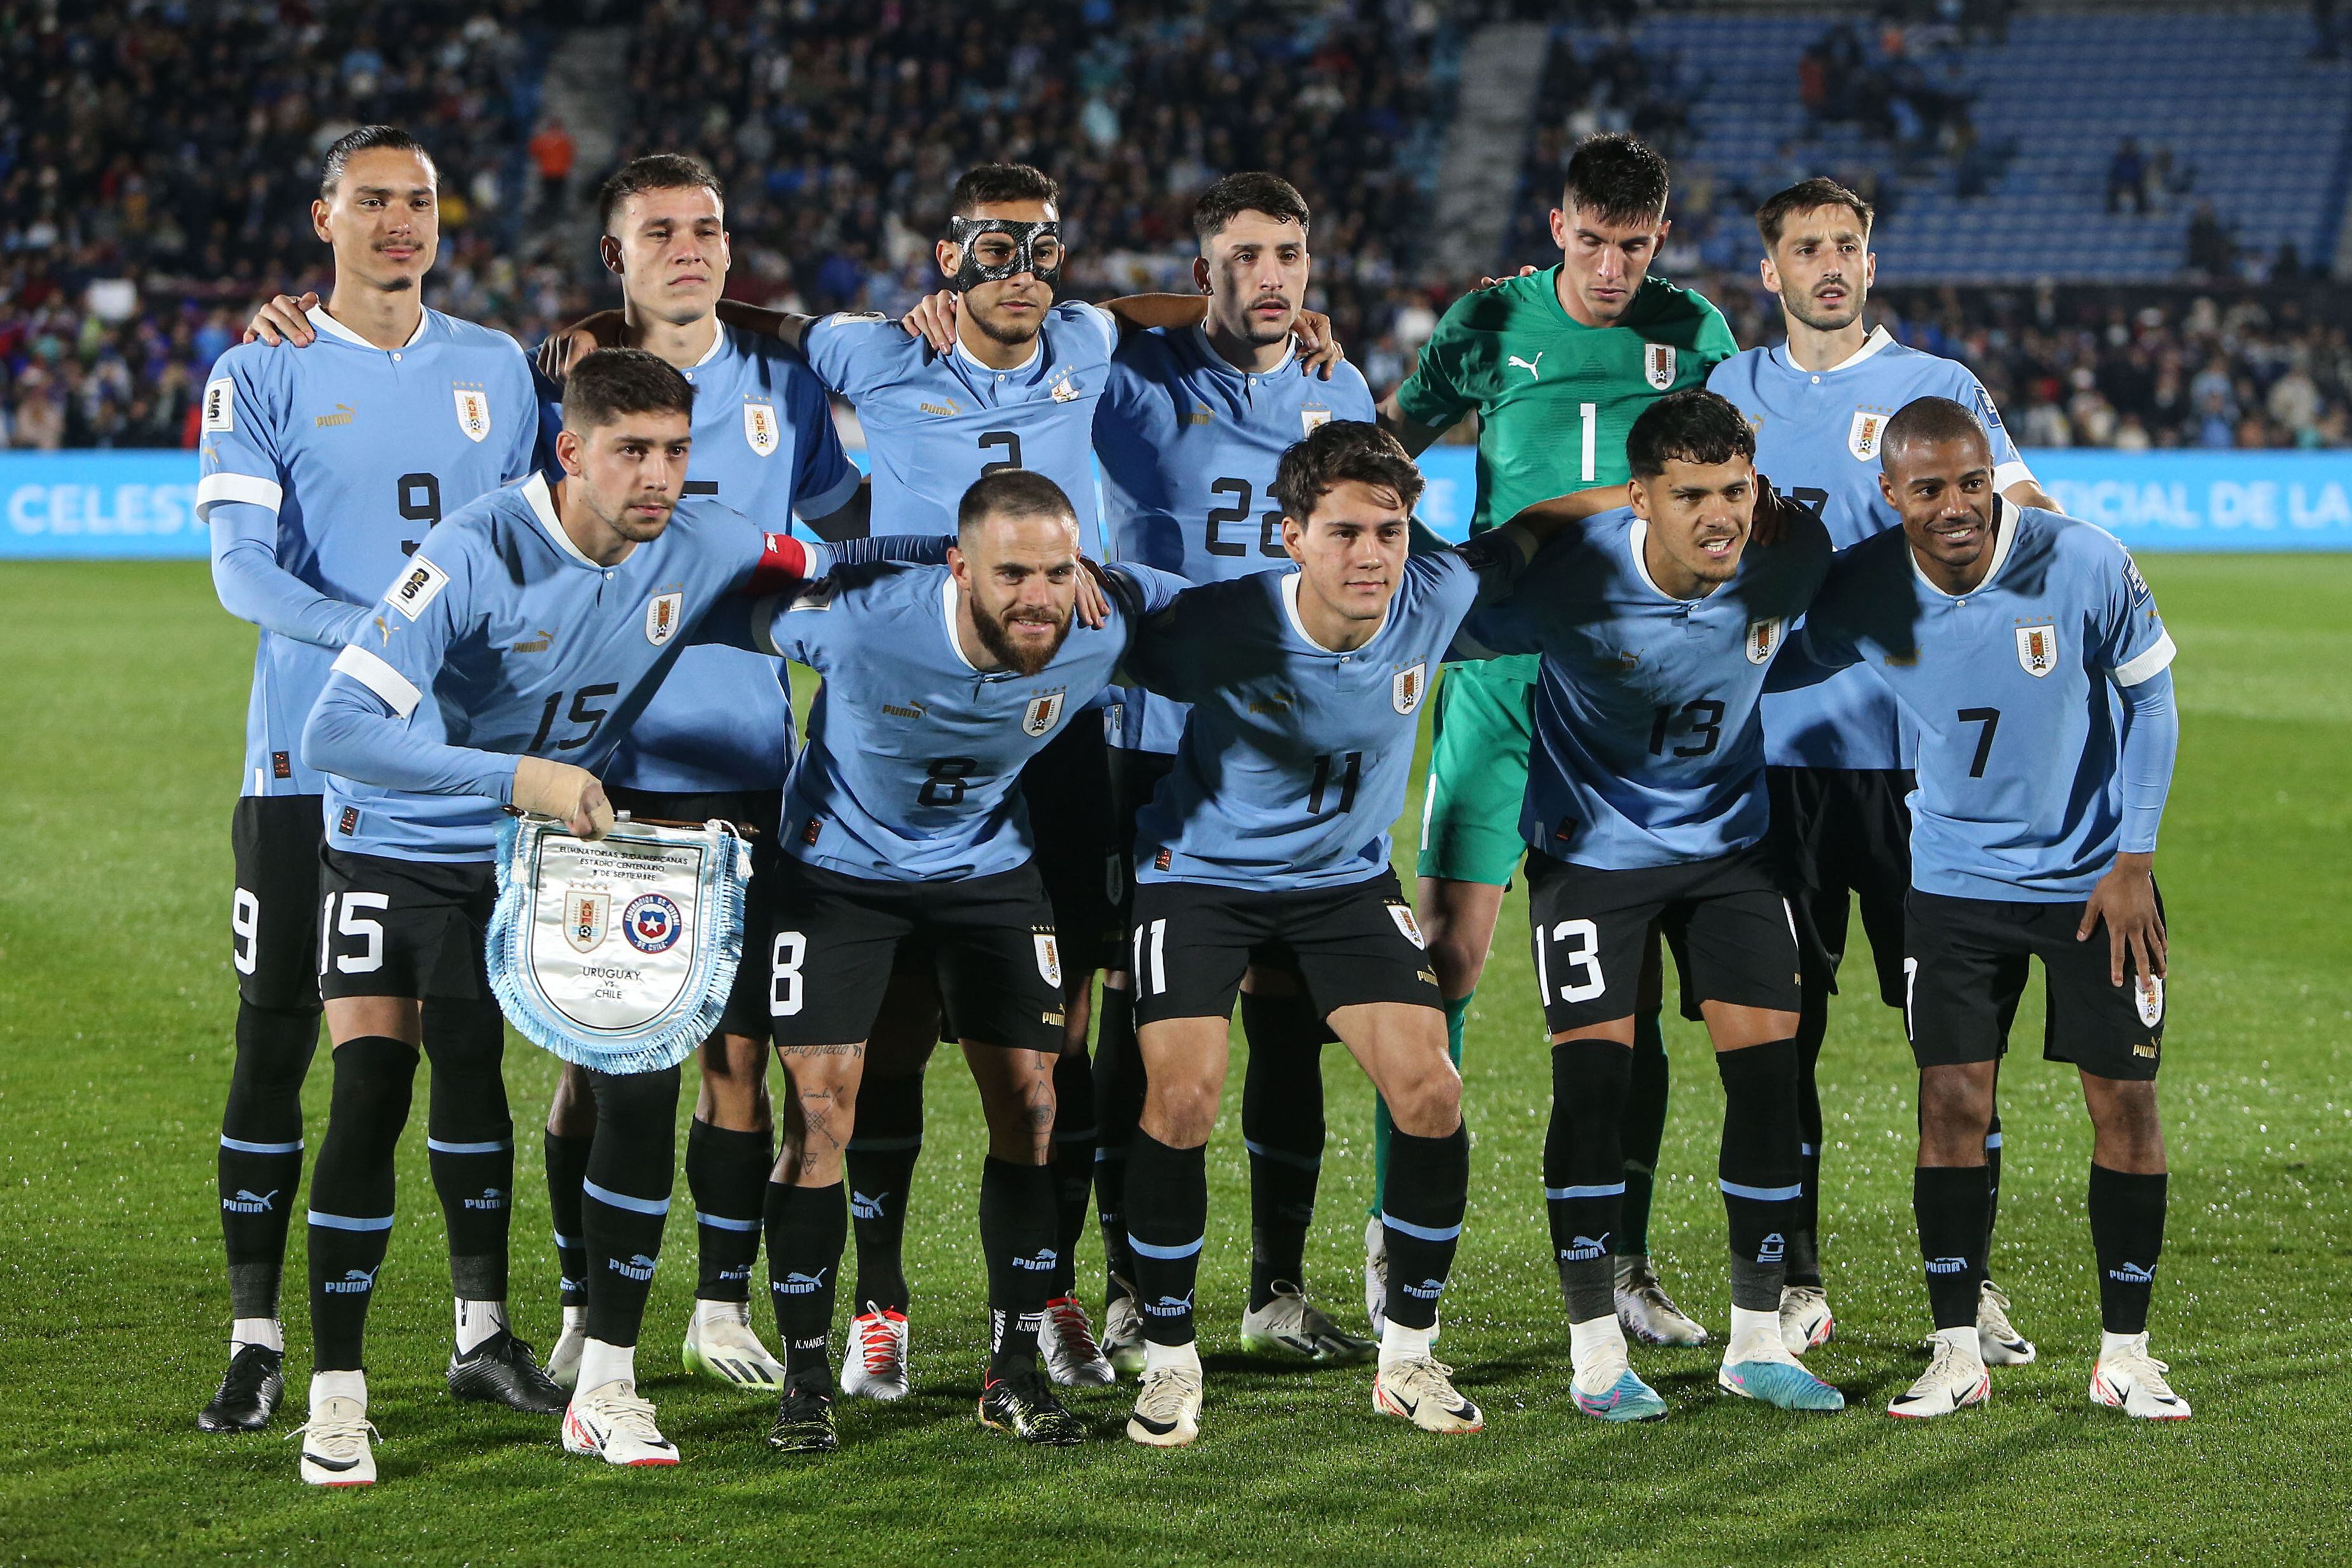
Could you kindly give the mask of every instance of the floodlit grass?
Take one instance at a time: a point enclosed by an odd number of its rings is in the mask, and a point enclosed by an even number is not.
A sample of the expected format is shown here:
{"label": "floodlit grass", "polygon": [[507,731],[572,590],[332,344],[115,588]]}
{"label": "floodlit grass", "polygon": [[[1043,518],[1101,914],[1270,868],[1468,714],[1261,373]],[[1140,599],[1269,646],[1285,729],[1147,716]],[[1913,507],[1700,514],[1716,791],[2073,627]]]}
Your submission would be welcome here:
{"label": "floodlit grass", "polygon": [[[1997,1373],[1990,1406],[1914,1428],[1880,1414],[1919,1365],[1909,1347],[1926,1324],[1909,1202],[1914,1078],[1893,1016],[1855,998],[1840,1008],[1822,1070],[1829,1118],[1824,1248],[1841,1334],[1811,1360],[1852,1401],[1841,1417],[1794,1417],[1717,1394],[1710,1351],[1636,1353],[1674,1409],[1663,1425],[1613,1429],[1579,1416],[1567,1397],[1566,1334],[1537,1193],[1549,1081],[1516,898],[1471,1024],[1466,1097],[1475,1142],[1470,1224],[1446,1308],[1443,1351],[1490,1418],[1483,1436],[1433,1439],[1371,1414],[1365,1369],[1288,1373],[1236,1354],[1248,1227],[1235,1106],[1212,1149],[1213,1226],[1200,1295],[1211,1379],[1202,1441],[1182,1453],[1142,1451],[1118,1436],[1126,1393],[1079,1394],[1102,1439],[1078,1451],[1031,1452],[975,1426],[984,1289],[973,1226],[981,1121],[960,1065],[940,1061],[910,1237],[918,1395],[898,1407],[845,1405],[841,1453],[812,1463],[769,1455],[764,1403],[682,1380],[674,1352],[692,1287],[691,1227],[674,1223],[639,1363],[685,1464],[628,1474],[561,1454],[554,1422],[455,1405],[439,1385],[450,1332],[440,1234],[418,1127],[403,1148],[401,1218],[372,1323],[373,1415],[385,1435],[375,1489],[322,1495],[295,1480],[306,1350],[299,1227],[287,1305],[294,1384],[276,1429],[262,1437],[206,1437],[191,1422],[219,1373],[227,1310],[213,1190],[215,1136],[231,1053],[227,842],[252,634],[217,610],[201,564],[6,566],[0,726],[16,789],[0,829],[0,1559],[45,1563],[139,1559],[561,1563],[1616,1562],[2341,1560],[2352,1555],[2352,1388],[2342,1327],[2352,1291],[2352,988],[2346,892],[2352,825],[2352,558],[2154,558],[2146,563],[2177,639],[2186,738],[2159,866],[2173,921],[2173,1009],[2163,1088],[2175,1183],[2153,1330],[2196,1419],[2151,1428],[2085,1403],[2097,1304],[2083,1209],[2089,1132],[2071,1072],[2038,1060],[2038,994],[2003,1089],[2008,1154],[1995,1267],[2042,1360]],[[1669,1021],[1676,1079],[1654,1245],[1682,1302],[1720,1330],[1727,1315],[1721,1206],[1710,1185],[1720,1094],[1697,1031]],[[1359,1072],[1330,1052],[1331,1143],[1309,1268],[1319,1295],[1355,1320],[1370,1100]],[[552,1342],[554,1268],[531,1134],[553,1080],[552,1060],[517,1041],[508,1068],[521,1144],[515,1304],[525,1337]],[[307,1098],[314,1152],[327,1109],[323,1061]]]}

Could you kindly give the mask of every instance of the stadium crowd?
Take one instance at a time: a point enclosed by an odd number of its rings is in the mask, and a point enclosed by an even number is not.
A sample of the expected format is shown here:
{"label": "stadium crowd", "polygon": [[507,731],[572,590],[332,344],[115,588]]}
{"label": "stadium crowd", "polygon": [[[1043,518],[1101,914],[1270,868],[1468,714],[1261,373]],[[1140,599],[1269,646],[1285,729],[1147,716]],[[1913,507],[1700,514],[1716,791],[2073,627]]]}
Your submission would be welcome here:
{"label": "stadium crowd", "polygon": [[[987,14],[947,0],[814,0],[721,6],[663,0],[644,9],[630,62],[634,121],[620,153],[685,148],[709,161],[729,184],[737,294],[792,309],[903,310],[933,279],[931,249],[951,173],[986,156],[1044,161],[1064,180],[1078,295],[1186,287],[1192,245],[1182,215],[1215,172],[1253,166],[1282,170],[1316,203],[1317,297],[1378,395],[1396,386],[1463,279],[1434,275],[1423,246],[1460,16],[1434,5],[1370,3],[1296,17],[1216,0],[1118,9],[1103,0],[1026,11],[1012,43]],[[443,164],[443,247],[433,303],[530,342],[607,293],[592,257],[550,257],[528,219],[572,139],[539,112],[549,13],[535,0],[415,5],[389,33],[366,7],[320,7],[287,22],[270,6],[162,11],[117,0],[0,37],[0,446],[29,448],[193,446],[194,389],[263,294],[320,275],[326,255],[299,217],[316,153],[360,118],[415,126]],[[2339,323],[2223,289],[2218,297],[2099,304],[2074,314],[1979,293],[1945,296],[1889,322],[1905,341],[1974,365],[2033,445],[2290,447],[2352,444],[2352,350]],[[1548,63],[1504,263],[1547,258],[1540,195],[1581,135],[1625,128],[1674,153],[1690,89],[1677,62],[1559,42]],[[1829,172],[1884,205],[1892,194],[1869,168],[1813,169],[1793,147],[1780,166],[1735,182],[1695,165],[1682,172],[1664,270],[1717,299],[1744,342],[1765,341],[1772,317],[1751,270],[1755,201],[1803,174]],[[1886,96],[1815,69],[1823,118],[1887,113]],[[1947,155],[1971,142],[1964,108],[1936,119]],[[568,182],[572,200],[604,171],[582,169]],[[1832,68],[1841,57],[1833,33],[1816,52]]]}

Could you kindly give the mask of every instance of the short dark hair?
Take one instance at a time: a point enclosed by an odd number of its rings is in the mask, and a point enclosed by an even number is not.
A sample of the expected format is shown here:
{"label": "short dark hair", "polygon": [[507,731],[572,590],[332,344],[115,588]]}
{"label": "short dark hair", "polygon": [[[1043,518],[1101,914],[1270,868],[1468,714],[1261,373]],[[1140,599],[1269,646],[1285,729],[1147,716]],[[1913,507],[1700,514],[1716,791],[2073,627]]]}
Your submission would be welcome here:
{"label": "short dark hair", "polygon": [[626,414],[677,413],[691,418],[696,389],[680,372],[660,357],[642,350],[612,348],[593,351],[574,363],[566,379],[562,398],[563,427],[576,432],[606,425]]}
{"label": "short dark hair", "polygon": [[1039,169],[1026,163],[990,163],[972,166],[961,175],[950,191],[949,210],[951,216],[971,216],[978,205],[1029,201],[1059,205],[1062,191],[1057,182]]}
{"label": "short dark hair", "polygon": [[1207,188],[1194,206],[1192,220],[1195,235],[1203,247],[1244,211],[1256,211],[1278,220],[1295,220],[1304,235],[1309,225],[1310,212],[1301,194],[1288,182],[1269,172],[1246,172],[1224,175]]}
{"label": "short dark hair", "polygon": [[1605,222],[1628,223],[1656,222],[1663,215],[1669,193],[1669,167],[1664,157],[1631,134],[1612,132],[1593,134],[1580,143],[1568,164],[1561,200],[1563,208],[1588,210]]}
{"label": "short dark hair", "polygon": [[1853,212],[1867,237],[1874,218],[1874,208],[1867,200],[1831,177],[1818,176],[1800,182],[1772,195],[1758,210],[1755,220],[1768,253],[1778,243],[1787,219],[1794,214],[1832,206],[1843,206]]}
{"label": "short dark hair", "polygon": [[624,164],[604,181],[597,195],[601,232],[613,235],[614,216],[631,196],[651,191],[705,187],[723,202],[725,190],[718,177],[708,166],[693,157],[676,153],[653,153],[634,159]]}
{"label": "short dark hair", "polygon": [[1416,503],[1425,485],[1420,471],[1397,438],[1370,422],[1335,420],[1323,424],[1282,453],[1271,490],[1286,516],[1305,525],[1319,500],[1342,482],[1356,481],[1391,489],[1408,512]]}
{"label": "short dark hair", "polygon": [[1702,388],[1690,388],[1658,398],[1636,418],[1627,437],[1626,456],[1633,475],[1648,479],[1662,476],[1670,458],[1699,465],[1715,465],[1743,458],[1752,460],[1755,453],[1754,433],[1738,408],[1724,396]]}
{"label": "short dark hair", "polygon": [[1917,398],[1904,405],[1889,420],[1882,433],[1880,446],[1882,469],[1891,462],[1897,448],[1917,442],[1971,441],[1985,447],[1990,461],[1990,436],[1976,414],[1961,403],[1945,397],[1930,395]]}
{"label": "short dark hair", "polygon": [[1066,492],[1054,480],[1036,471],[1024,468],[1004,468],[979,479],[964,491],[958,510],[958,535],[967,534],[992,517],[1053,517],[1076,521],[1075,510]]}
{"label": "short dark hair", "polygon": [[334,141],[323,154],[320,189],[321,198],[331,200],[351,158],[361,152],[380,149],[412,152],[424,161],[437,184],[438,170],[429,152],[415,136],[400,128],[384,124],[372,124],[357,128]]}

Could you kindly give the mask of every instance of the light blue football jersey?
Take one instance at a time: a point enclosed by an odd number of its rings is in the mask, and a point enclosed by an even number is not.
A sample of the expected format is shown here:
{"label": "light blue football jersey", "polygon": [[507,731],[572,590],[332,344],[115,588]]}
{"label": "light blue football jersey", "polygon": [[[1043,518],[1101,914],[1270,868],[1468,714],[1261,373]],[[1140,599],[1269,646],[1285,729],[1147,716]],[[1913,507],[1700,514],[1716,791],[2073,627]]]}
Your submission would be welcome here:
{"label": "light blue football jersey", "polygon": [[[800,543],[767,534],[724,504],[700,496],[681,500],[665,531],[609,568],[586,557],[562,530],[546,478],[537,474],[453,513],[399,571],[359,638],[339,654],[310,727],[314,754],[340,710],[401,718],[402,788],[329,772],[324,807],[330,846],[375,857],[472,862],[493,858],[500,803],[509,799],[516,757],[530,753],[599,771],[686,647],[696,625],[727,595],[762,585],[761,570],[803,558]],[[358,774],[383,779],[393,773],[362,763]],[[435,770],[429,778],[415,776],[420,762]],[[827,561],[820,546],[807,559]]]}
{"label": "light blue football jersey", "polygon": [[530,368],[519,346],[506,334],[425,309],[415,336],[396,350],[377,349],[317,307],[308,316],[318,337],[306,348],[253,343],[230,349],[216,362],[204,392],[197,512],[210,525],[215,557],[239,540],[265,542],[281,569],[323,598],[352,608],[318,644],[265,629],[260,633],[247,715],[242,795],[318,795],[325,783],[299,759],[301,731],[341,641],[438,520],[530,470],[539,416]]}
{"label": "light blue football jersey", "polygon": [[1391,868],[1391,834],[1411,780],[1423,702],[1457,630],[1479,596],[1501,592],[1525,563],[1524,534],[1493,530],[1469,545],[1409,559],[1384,623],[1363,647],[1340,654],[1316,643],[1297,616],[1298,572],[1266,572],[1188,589],[1139,629],[1126,668],[1139,685],[1191,706],[1173,768],[1138,816],[1135,876],[1139,882],[1182,881],[1280,891],[1343,885],[1382,874]]}
{"label": "light blue football jersey", "polygon": [[[1854,355],[1827,370],[1811,373],[1790,363],[1786,345],[1741,353],[1714,367],[1706,386],[1738,406],[1757,434],[1756,467],[1782,492],[1813,508],[1841,551],[1900,524],[1900,517],[1880,494],[1880,436],[1892,415],[1920,396],[1944,396],[1976,411],[1991,441],[1997,490],[2032,478],[1984,386],[1963,364],[1896,343],[1883,326],[1873,331]],[[1896,707],[1883,687],[1854,671],[1803,689],[1767,693],[1763,707],[1766,760],[1771,765],[1846,769],[1891,769],[1910,766],[1916,738],[1903,731]]]}
{"label": "light blue football jersey", "polygon": [[966,489],[983,474],[1010,467],[1040,472],[1064,489],[1077,516],[1083,550],[1102,555],[1091,441],[1095,407],[1104,392],[1118,330],[1110,315],[1091,304],[1065,300],[1048,310],[1032,358],[1013,371],[992,371],[959,345],[943,356],[894,321],[871,314],[834,315],[809,325],[803,342],[809,362],[827,388],[851,401],[865,432],[873,473],[872,514],[875,532],[925,534],[955,532],[958,506]]}
{"label": "light blue football jersey", "polygon": [[1808,517],[1769,549],[1749,544],[1732,580],[1698,600],[1675,599],[1654,584],[1642,558],[1648,525],[1620,507],[1556,539],[1537,556],[1510,596],[1473,612],[1459,640],[1501,654],[1541,654],[1533,746],[1520,825],[1525,842],[1559,860],[1607,870],[1657,867],[1717,858],[1759,840],[1768,823],[1759,700],[1770,660],[1824,577],[1832,553],[1825,529]]}
{"label": "light blue football jersey", "polygon": [[1891,691],[1920,734],[1916,788],[1911,797],[1913,886],[1931,894],[2016,901],[2070,902],[2086,898],[2116,855],[2124,818],[2116,689],[2137,686],[2169,668],[2175,650],[2147,585],[2120,541],[2093,524],[1996,500],[1994,556],[1985,582],[1967,595],[1947,595],[1918,574],[1906,537],[1895,530],[1841,556],[1815,604],[1798,650],[1828,666],[1860,663]]}
{"label": "light blue football jersey", "polygon": [[[853,498],[861,477],[842,448],[824,388],[801,357],[775,339],[721,324],[709,353],[682,373],[697,390],[686,496],[714,499],[770,531],[788,532],[793,516],[822,519]],[[780,790],[790,769],[793,734],[789,679],[782,662],[747,649],[709,645],[688,648],[618,747],[603,776],[608,784],[671,794]],[[561,428],[561,388],[541,377],[541,467],[551,471],[553,438]]]}
{"label": "light blue football jersey", "polygon": [[[1118,345],[1094,422],[1094,445],[1102,469],[1108,553],[1114,559],[1143,563],[1203,584],[1292,566],[1281,545],[1280,510],[1270,490],[1282,452],[1328,420],[1371,422],[1376,407],[1360,371],[1342,362],[1328,382],[1299,363],[1295,347],[1274,371],[1246,374],[1217,355],[1202,327],[1130,331]],[[1123,693],[1121,721],[1110,733],[1114,744],[1173,754],[1184,722],[1184,705],[1135,686]]]}
{"label": "light blue football jersey", "polygon": [[1108,687],[1139,619],[1163,607],[1185,584],[1141,565],[1112,567],[1109,617],[1100,629],[1076,623],[1054,659],[1035,676],[978,669],[965,658],[954,630],[959,594],[948,567],[882,563],[846,566],[753,614],[752,629],[764,651],[812,667],[824,678],[809,716],[806,742],[788,782],[778,843],[803,862],[856,877],[898,882],[945,881],[1012,871],[1031,859],[1034,844],[1019,781],[1023,767]]}

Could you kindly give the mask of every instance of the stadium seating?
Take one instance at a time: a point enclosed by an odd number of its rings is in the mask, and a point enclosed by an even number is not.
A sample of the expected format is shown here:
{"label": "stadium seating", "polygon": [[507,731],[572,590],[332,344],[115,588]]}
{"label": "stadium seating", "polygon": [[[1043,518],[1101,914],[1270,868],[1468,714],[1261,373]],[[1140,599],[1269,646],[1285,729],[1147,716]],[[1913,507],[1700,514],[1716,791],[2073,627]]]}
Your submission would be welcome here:
{"label": "stadium seating", "polygon": [[[2188,271],[2187,226],[2204,202],[2226,247],[2219,303],[2229,331],[2200,326],[2177,291],[2021,321],[1999,290],[1966,289],[1906,334],[1963,355],[2021,409],[2048,405],[2039,433],[2055,441],[2127,439],[2337,444],[2351,373],[2329,310],[2299,319],[2232,305],[2291,248],[2303,268],[2325,267],[2352,180],[2352,62],[2307,60],[2311,22],[2300,9],[2151,13],[2021,11],[1999,37],[1933,27],[1887,35],[1809,9],[1690,11],[1630,6],[1627,26],[1558,25],[1528,140],[1524,184],[1498,264],[1549,259],[1542,213],[1577,133],[1629,127],[1675,158],[1675,228],[1664,269],[1708,289],[1748,342],[1773,327],[1752,286],[1754,200],[1804,174],[1833,173],[1881,203],[1882,289],[1934,281],[2171,281]],[[800,0],[789,6],[655,3],[605,16],[627,50],[629,106],[617,153],[684,147],[709,160],[729,182],[738,294],[813,309],[900,309],[926,287],[946,187],[966,162],[1029,156],[1062,178],[1076,248],[1067,289],[1087,296],[1189,285],[1189,202],[1214,173],[1258,165],[1286,173],[1316,205],[1317,297],[1378,391],[1389,388],[1463,279],[1441,273],[1426,240],[1465,33],[1508,5],[1253,7],[1234,0],[1032,7],[1016,39],[955,0]],[[58,30],[0,36],[0,447],[188,445],[193,391],[259,296],[323,276],[305,208],[324,141],[362,117],[405,122],[434,145],[445,173],[444,247],[432,302],[526,340],[610,295],[575,219],[602,167],[578,170],[560,219],[530,178],[543,72],[577,18],[544,2],[321,5],[300,27],[261,23],[248,8],[159,10],[111,0],[63,12]],[[2185,389],[2216,356],[2231,394],[2208,414],[2160,399],[2130,423],[2105,416],[2072,384],[2080,371],[2131,399],[2146,355],[2148,381]],[[2107,212],[2108,163],[2125,135],[2143,150],[2151,211]],[[1833,105],[1805,104],[1798,71],[1843,25],[1852,38]],[[1889,108],[1887,87],[1906,83],[1931,118]],[[2112,304],[2129,321],[2120,346],[2105,322]]]}
{"label": "stadium seating", "polygon": [[[1752,187],[1793,161],[1816,169],[1864,170],[1893,195],[1877,239],[1884,268],[1904,276],[1957,282],[2164,281],[2188,271],[2187,225],[2206,203],[2250,265],[2266,265],[2289,245],[2302,264],[2323,266],[2332,258],[2352,162],[2352,61],[2307,59],[2313,31],[2305,8],[2205,12],[2030,11],[2015,16],[1999,40],[1915,28],[1861,38],[1862,70],[1883,77],[1910,68],[1926,92],[1963,101],[1978,170],[1948,135],[1929,157],[1869,135],[1853,121],[1811,121],[1798,91],[1800,61],[1833,26],[1817,14],[1661,12],[1638,22],[1622,38],[1672,79],[1689,103],[1683,172]],[[2146,211],[2107,211],[2109,162],[2125,138],[2134,138],[2147,161],[2152,197]],[[1563,28],[1562,43],[1580,53],[1604,53],[1619,37],[1585,28]],[[2169,153],[2169,191],[2158,160]]]}

